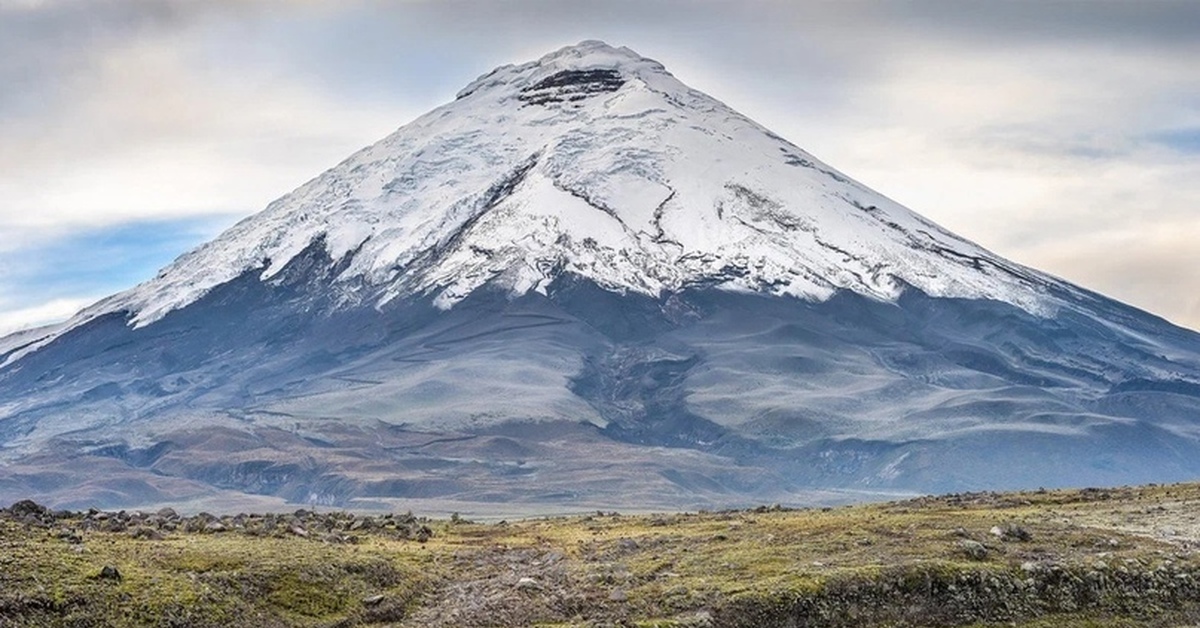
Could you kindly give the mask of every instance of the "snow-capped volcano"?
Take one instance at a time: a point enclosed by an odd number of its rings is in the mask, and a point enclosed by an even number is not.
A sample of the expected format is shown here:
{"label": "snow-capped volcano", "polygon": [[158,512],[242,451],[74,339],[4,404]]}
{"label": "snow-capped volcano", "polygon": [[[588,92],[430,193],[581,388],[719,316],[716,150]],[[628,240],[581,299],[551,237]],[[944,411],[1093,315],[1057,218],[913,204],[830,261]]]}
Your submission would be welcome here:
{"label": "snow-capped volcano", "polygon": [[345,266],[334,280],[354,304],[374,304],[404,295],[432,293],[447,308],[481,286],[497,280],[517,294],[543,289],[562,271],[585,277],[610,290],[657,295],[699,284],[824,300],[842,288],[883,300],[896,300],[906,283],[934,296],[999,299],[1036,312],[1047,306],[1034,273],[1002,260],[857,183],[712,98],[685,86],[656,62],[628,50],[592,41],[559,50],[529,64],[501,67],[469,84],[456,98],[356,154],[175,263],[147,283],[90,309],[87,316],[121,310],[132,312],[134,325],[146,325],[251,269],[268,280],[319,239],[331,259]]}
{"label": "snow-capped volcano", "polygon": [[[456,98],[356,154],[171,264],[150,281],[99,302],[64,325],[0,340],[0,462],[0,496],[40,490],[64,504],[98,493],[107,504],[132,504],[233,491],[344,505],[418,496],[445,502],[686,506],[811,499],[817,490],[913,490],[1168,480],[1200,475],[1200,336],[994,255],[865,187],[628,49],[585,41],[525,64],[501,67],[471,82]],[[80,458],[109,470],[79,481]]]}

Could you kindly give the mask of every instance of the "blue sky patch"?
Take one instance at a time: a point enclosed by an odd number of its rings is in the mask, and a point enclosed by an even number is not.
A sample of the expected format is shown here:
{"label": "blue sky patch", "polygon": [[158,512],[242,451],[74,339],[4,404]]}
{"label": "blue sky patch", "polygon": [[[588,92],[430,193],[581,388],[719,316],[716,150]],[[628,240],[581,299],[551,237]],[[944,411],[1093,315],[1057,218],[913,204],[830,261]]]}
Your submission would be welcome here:
{"label": "blue sky patch", "polygon": [[1159,132],[1150,136],[1150,140],[1153,142],[1183,153],[1200,153],[1200,128],[1185,128]]}
{"label": "blue sky patch", "polygon": [[0,254],[0,303],[7,309],[21,308],[60,298],[75,298],[86,295],[107,295],[133,286],[154,276],[157,271],[191,248],[211,239],[234,222],[232,218],[225,216],[128,223],[99,229],[75,231],[37,247]]}

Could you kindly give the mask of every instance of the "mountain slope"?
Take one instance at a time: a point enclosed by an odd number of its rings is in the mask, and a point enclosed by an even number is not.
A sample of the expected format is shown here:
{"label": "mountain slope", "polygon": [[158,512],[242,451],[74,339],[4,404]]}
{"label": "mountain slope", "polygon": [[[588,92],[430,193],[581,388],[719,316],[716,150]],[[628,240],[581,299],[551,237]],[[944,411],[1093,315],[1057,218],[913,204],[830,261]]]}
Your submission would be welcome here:
{"label": "mountain slope", "polygon": [[[837,499],[820,491],[906,491],[1185,479],[1200,473],[1200,335],[991,254],[858,184],[630,51],[586,41],[526,64],[499,68],[470,84],[457,98],[367,148],[162,270],[154,279],[90,307],[64,325],[0,341],[0,442],[4,443],[0,494],[43,491],[67,504],[94,498],[132,504],[237,492],[340,505],[414,498],[476,503],[527,502],[532,509],[616,504],[696,507],[763,500]],[[79,484],[81,459],[108,470]]]}

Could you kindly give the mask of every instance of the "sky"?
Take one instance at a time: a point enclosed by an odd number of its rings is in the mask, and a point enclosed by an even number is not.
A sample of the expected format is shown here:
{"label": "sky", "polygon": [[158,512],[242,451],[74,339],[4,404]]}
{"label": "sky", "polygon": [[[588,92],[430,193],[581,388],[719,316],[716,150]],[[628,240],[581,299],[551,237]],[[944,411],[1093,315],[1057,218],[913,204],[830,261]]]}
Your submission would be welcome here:
{"label": "sky", "polygon": [[427,110],[452,99],[459,88],[498,65],[523,62],[585,39],[602,39],[660,61],[682,81],[716,97],[859,181],[1009,259],[1041,269],[1197,330],[1200,325],[1200,2],[1090,0],[982,2],[960,0],[866,2],[618,0],[438,0],[0,0],[0,333],[67,317],[83,305],[147,279],[171,260]]}

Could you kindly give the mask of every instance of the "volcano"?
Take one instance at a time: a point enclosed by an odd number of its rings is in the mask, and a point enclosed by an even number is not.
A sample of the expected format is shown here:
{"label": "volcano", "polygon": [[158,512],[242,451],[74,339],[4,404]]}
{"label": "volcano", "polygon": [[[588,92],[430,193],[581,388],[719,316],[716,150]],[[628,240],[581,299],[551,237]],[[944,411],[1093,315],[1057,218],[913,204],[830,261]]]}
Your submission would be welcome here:
{"label": "volcano", "polygon": [[1047,274],[1004,259],[880,195],[628,49],[589,40],[524,64],[500,67],[469,84],[457,97],[359,152],[169,265],[146,283],[98,302],[65,323],[0,338],[0,500],[31,497],[63,507],[206,503],[314,504],[358,508],[412,507],[473,512],[542,512],[601,508],[694,509],[765,503],[826,503],[905,493],[1177,481],[1200,477],[1200,335]]}

